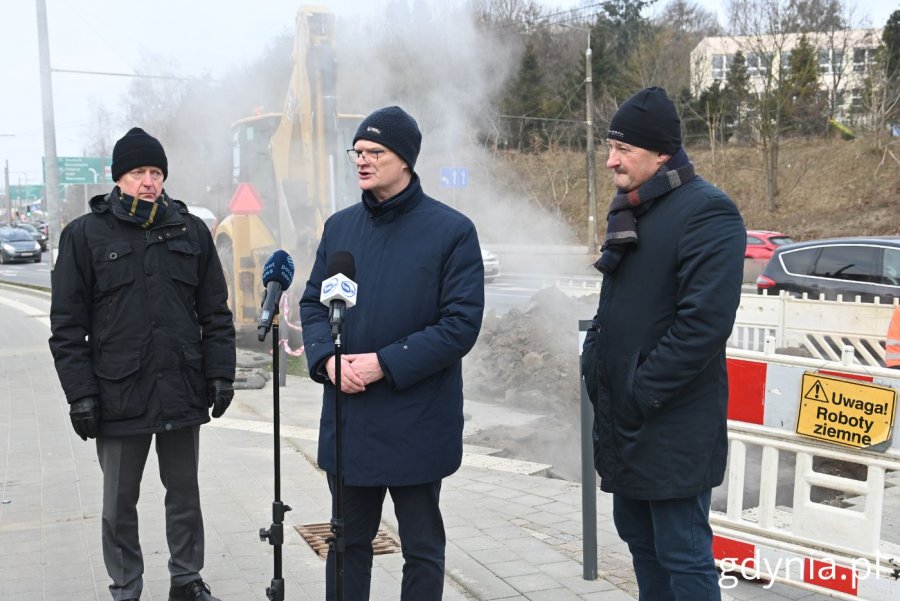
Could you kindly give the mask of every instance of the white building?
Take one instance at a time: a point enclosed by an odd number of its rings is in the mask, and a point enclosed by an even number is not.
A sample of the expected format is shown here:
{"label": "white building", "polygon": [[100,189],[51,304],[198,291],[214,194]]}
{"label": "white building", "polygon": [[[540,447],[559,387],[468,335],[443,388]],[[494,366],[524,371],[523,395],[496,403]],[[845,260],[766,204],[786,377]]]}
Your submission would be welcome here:
{"label": "white building", "polygon": [[[696,97],[716,81],[723,85],[736,53],[740,51],[745,56],[751,92],[760,93],[767,85],[777,85],[780,73],[789,63],[790,53],[800,40],[801,34],[706,37],[691,51],[691,93]],[[864,78],[875,63],[875,52],[881,40],[882,29],[858,29],[806,34],[810,44],[819,51],[819,88],[835,101],[838,114],[846,114],[861,102]]]}

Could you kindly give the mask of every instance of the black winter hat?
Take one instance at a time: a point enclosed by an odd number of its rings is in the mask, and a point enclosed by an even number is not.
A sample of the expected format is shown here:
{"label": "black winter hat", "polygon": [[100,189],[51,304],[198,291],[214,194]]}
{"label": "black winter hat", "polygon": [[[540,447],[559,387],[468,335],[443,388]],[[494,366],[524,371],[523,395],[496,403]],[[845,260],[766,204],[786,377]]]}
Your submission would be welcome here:
{"label": "black winter hat", "polygon": [[667,97],[665,89],[658,87],[649,87],[634,94],[621,105],[610,122],[607,139],[615,140],[638,147],[670,155],[674,155],[682,146],[681,123],[673,102]]}
{"label": "black winter hat", "polygon": [[409,167],[413,172],[421,146],[422,137],[416,121],[407,113],[397,105],[377,110],[364,119],[360,125],[353,139],[353,144],[362,139],[382,144],[397,154]]}
{"label": "black winter hat", "polygon": [[111,168],[113,181],[118,181],[122,175],[135,168],[145,166],[157,167],[162,170],[165,179],[167,175],[167,158],[163,147],[159,141],[140,128],[135,127],[130,130],[120,139],[116,143],[114,147]]}

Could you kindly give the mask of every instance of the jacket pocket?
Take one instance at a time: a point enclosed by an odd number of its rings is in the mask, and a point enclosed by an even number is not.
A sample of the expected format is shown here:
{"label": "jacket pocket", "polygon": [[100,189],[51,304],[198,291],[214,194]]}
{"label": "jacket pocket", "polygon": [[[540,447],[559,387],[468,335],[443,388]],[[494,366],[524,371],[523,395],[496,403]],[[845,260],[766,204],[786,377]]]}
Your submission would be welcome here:
{"label": "jacket pocket", "polygon": [[171,259],[168,263],[170,278],[193,289],[197,288],[199,281],[199,263],[200,247],[189,239],[185,237],[167,240],[166,244],[171,254]]}
{"label": "jacket pocket", "polygon": [[102,292],[108,292],[129,284],[134,281],[134,268],[132,264],[134,260],[130,243],[126,241],[119,241],[101,246],[92,250],[92,260],[94,268],[97,288]]}
{"label": "jacket pocket", "polygon": [[183,361],[182,376],[186,387],[185,392],[191,406],[207,408],[206,381],[203,372],[203,359],[201,351],[196,348],[188,346],[182,347]]}
{"label": "jacket pocket", "polygon": [[640,358],[640,353],[636,352],[625,359],[618,373],[620,394],[616,400],[617,411],[620,424],[628,429],[639,427],[645,420],[634,393],[634,381]]}
{"label": "jacket pocket", "polygon": [[100,403],[101,419],[105,421],[113,421],[131,418],[142,415],[146,410],[146,399],[142,389],[139,371],[141,363],[140,351],[110,353],[103,355],[94,364],[93,369],[100,393]]}

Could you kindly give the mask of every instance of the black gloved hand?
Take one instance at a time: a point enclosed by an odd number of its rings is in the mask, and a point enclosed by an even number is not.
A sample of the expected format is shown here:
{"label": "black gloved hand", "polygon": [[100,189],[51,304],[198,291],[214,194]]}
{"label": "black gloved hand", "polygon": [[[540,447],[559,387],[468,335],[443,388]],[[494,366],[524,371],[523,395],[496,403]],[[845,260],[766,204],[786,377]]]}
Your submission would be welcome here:
{"label": "black gloved hand", "polygon": [[93,396],[88,396],[75,401],[70,404],[70,417],[73,428],[78,436],[85,441],[89,438],[96,438],[98,429],[99,419],[99,403],[97,397]]}
{"label": "black gloved hand", "polygon": [[223,378],[213,378],[208,381],[207,395],[209,407],[213,408],[212,415],[213,418],[219,418],[224,414],[233,399],[234,393],[232,382]]}

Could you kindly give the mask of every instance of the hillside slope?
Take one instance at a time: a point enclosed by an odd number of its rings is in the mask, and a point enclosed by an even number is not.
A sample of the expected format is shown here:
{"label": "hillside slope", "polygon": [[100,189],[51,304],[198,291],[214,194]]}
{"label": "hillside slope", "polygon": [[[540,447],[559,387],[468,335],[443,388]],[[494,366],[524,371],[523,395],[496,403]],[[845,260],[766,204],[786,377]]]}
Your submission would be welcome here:
{"label": "hillside slope", "polygon": [[[779,207],[772,212],[767,207],[764,178],[758,152],[751,148],[729,148],[714,157],[709,150],[688,150],[700,174],[729,193],[741,209],[748,229],[770,229],[783,232],[798,240],[837,236],[866,235],[900,235],[900,164],[889,154],[883,155],[872,150],[869,140],[861,139],[847,141],[837,140],[786,140],[780,151],[781,163]],[[900,157],[895,148],[893,154]]]}

